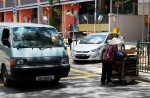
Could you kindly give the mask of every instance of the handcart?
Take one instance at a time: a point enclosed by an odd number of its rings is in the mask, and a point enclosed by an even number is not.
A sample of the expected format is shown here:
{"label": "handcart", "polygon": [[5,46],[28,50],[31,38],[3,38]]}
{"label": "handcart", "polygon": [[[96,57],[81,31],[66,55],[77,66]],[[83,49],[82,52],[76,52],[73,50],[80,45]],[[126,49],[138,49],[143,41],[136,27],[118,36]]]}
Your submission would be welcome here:
{"label": "handcart", "polygon": [[112,68],[112,79],[119,79],[119,81],[120,81],[124,84],[130,83],[136,81],[134,80],[138,78],[138,68],[137,64],[138,60],[138,56],[136,55],[129,55],[123,58],[118,58],[116,59]]}

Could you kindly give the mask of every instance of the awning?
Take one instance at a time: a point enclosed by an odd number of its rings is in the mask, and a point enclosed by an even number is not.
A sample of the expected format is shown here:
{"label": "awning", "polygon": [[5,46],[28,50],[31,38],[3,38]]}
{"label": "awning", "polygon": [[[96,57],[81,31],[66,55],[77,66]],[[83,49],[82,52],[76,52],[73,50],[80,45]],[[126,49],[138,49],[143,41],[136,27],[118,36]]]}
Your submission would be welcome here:
{"label": "awning", "polygon": [[62,4],[69,4],[78,3],[91,1],[96,1],[94,0],[74,0],[68,1],[64,0],[66,1],[59,3]]}
{"label": "awning", "polygon": [[[17,10],[21,10],[28,9],[37,8],[38,6],[38,4],[36,3],[32,4],[26,5],[17,6],[16,9]],[[6,12],[14,10],[13,9],[13,7],[9,7],[5,8],[1,8],[0,11],[1,12]]]}
{"label": "awning", "polygon": [[[61,3],[54,4],[57,5],[70,4],[72,4],[84,2],[94,1],[96,0],[69,0],[71,1],[65,0],[61,0]],[[41,5],[46,6],[50,6],[48,2],[44,2],[40,3]]]}
{"label": "awning", "polygon": [[[96,1],[94,0],[70,0],[72,1],[65,0],[61,0],[61,3],[54,4],[57,5],[70,4],[74,4],[72,3],[76,4],[75,3],[87,2],[92,1]],[[22,5],[16,7],[16,10],[20,10],[27,9],[36,8],[39,6],[37,5],[39,4],[35,3],[34,4]],[[12,11],[13,7],[10,7],[6,8],[0,8],[0,12],[3,12]],[[49,3],[50,2],[41,2],[40,5],[44,7],[49,6],[50,6]]]}

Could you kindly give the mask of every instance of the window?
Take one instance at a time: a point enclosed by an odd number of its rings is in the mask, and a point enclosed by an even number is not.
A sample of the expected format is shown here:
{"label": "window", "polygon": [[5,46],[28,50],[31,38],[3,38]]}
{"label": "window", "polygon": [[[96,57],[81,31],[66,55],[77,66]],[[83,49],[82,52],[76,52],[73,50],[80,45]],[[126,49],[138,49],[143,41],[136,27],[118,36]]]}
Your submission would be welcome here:
{"label": "window", "polygon": [[13,28],[13,47],[22,48],[41,48],[45,47],[58,46],[63,46],[63,43],[61,38],[57,32],[56,29],[52,28],[40,27],[17,27]]}
{"label": "window", "polygon": [[2,39],[1,40],[3,45],[10,47],[10,43],[9,38],[10,34],[9,29],[4,28],[3,30]]}

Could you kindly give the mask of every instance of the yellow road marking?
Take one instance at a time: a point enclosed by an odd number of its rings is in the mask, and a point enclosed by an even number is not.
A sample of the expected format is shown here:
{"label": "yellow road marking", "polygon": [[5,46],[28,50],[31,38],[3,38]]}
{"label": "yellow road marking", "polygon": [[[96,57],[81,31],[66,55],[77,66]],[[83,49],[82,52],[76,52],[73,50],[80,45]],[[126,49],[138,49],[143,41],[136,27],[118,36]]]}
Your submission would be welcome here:
{"label": "yellow road marking", "polygon": [[4,84],[2,83],[0,83],[0,86],[4,86]]}
{"label": "yellow road marking", "polygon": [[70,53],[73,51],[69,49],[70,50],[66,50]]}
{"label": "yellow road marking", "polygon": [[[92,77],[99,76],[99,74],[97,74],[85,71],[72,68],[71,67],[70,71],[75,72],[80,74],[82,75],[69,76],[61,79],[76,79],[87,78]],[[2,83],[0,83],[0,86],[4,86],[4,84]]]}
{"label": "yellow road marking", "polygon": [[86,78],[92,77],[99,76],[99,74],[97,74],[89,72],[76,69],[72,68],[71,67],[70,71],[75,72],[83,74],[79,76],[69,76],[61,79],[73,79]]}

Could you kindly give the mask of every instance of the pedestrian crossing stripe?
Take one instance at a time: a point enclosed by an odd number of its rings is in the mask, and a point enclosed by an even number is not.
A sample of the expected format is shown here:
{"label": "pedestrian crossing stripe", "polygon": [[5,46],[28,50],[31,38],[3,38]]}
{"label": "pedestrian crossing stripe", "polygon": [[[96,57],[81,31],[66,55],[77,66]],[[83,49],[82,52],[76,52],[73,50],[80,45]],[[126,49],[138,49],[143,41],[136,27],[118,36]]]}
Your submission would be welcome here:
{"label": "pedestrian crossing stripe", "polygon": [[73,76],[69,76],[61,79],[73,79],[86,78],[95,77],[100,75],[98,74],[97,74],[85,71],[72,68],[71,67],[70,71],[82,74],[81,75]]}

